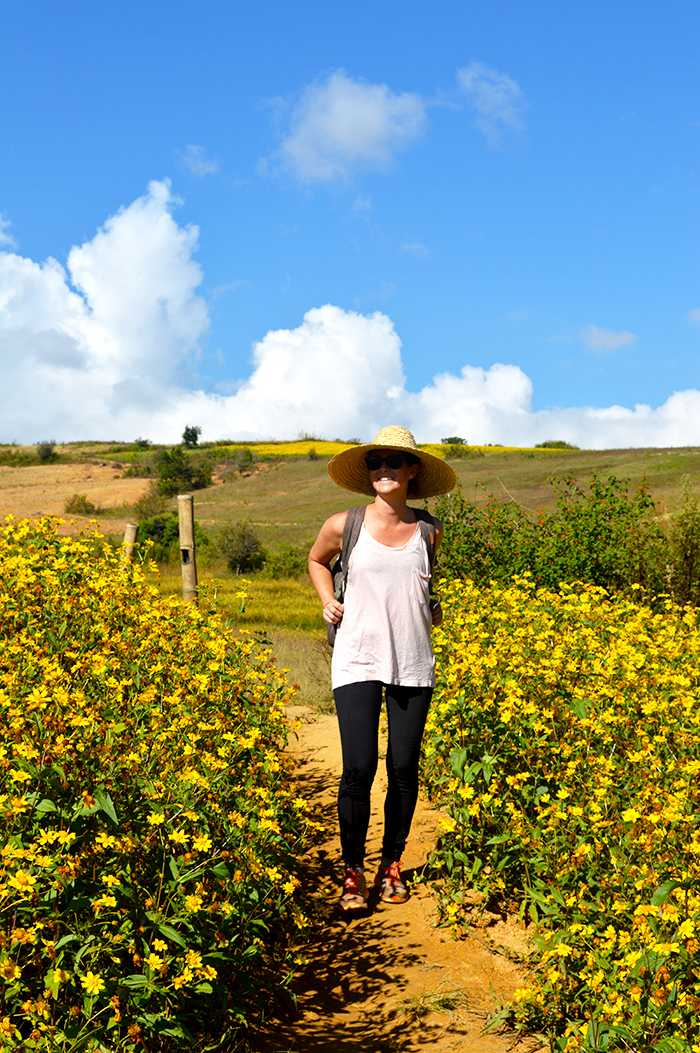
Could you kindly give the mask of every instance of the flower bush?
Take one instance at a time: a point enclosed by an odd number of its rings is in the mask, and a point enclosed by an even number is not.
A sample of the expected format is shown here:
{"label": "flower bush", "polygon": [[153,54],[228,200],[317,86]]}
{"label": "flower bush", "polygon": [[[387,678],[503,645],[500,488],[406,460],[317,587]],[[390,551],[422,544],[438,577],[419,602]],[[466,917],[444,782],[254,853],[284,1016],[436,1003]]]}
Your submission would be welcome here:
{"label": "flower bush", "polygon": [[284,711],[290,688],[250,636],[228,633],[214,611],[163,599],[140,568],[129,565],[98,536],[59,537],[54,523],[9,520],[0,538],[1,582],[0,807],[3,846],[0,861],[0,1042],[7,1049],[78,1051],[229,1049],[242,1030],[256,1022],[290,978],[295,936],[308,923],[295,900],[294,856],[302,850],[306,827],[305,802],[296,794],[283,748],[289,730]]}
{"label": "flower bush", "polygon": [[440,842],[431,861],[438,873],[443,919],[459,931],[467,921],[472,887],[518,905],[535,923],[537,953],[531,982],[517,993],[510,1018],[520,1026],[548,1034],[551,1050],[700,1050],[700,748],[700,613],[662,601],[655,610],[591,585],[562,585],[557,593],[539,588],[526,576],[507,586],[493,583],[488,589],[457,580],[443,590],[446,619],[434,634],[439,669],[438,686],[426,733],[424,762],[430,796],[445,806]]}

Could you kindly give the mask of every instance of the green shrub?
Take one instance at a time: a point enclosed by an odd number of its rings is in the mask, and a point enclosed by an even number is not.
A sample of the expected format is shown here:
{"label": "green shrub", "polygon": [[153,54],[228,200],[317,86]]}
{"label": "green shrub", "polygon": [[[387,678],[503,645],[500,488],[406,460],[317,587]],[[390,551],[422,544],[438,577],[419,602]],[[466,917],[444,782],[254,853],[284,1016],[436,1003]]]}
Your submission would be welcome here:
{"label": "green shrub", "polygon": [[[147,541],[152,541],[153,545],[148,552],[148,557],[160,563],[165,563],[179,559],[179,517],[177,513],[162,513],[144,520],[139,525],[138,543],[142,546]],[[211,547],[211,538],[195,519],[194,529],[195,537],[195,550]]]}
{"label": "green shrub", "polygon": [[548,440],[541,443],[536,443],[534,448],[551,449],[556,449],[579,450],[578,446],[569,443],[563,440]]}
{"label": "green shrub", "polygon": [[85,515],[89,515],[98,511],[97,507],[89,500],[85,494],[74,493],[65,503],[64,508],[66,513]]}
{"label": "green shrub", "polygon": [[264,569],[271,577],[276,579],[297,577],[308,569],[308,550],[285,543],[283,543],[276,552],[268,555],[265,561]]}
{"label": "green shrub", "polygon": [[658,521],[653,500],[644,484],[630,496],[627,481],[611,476],[605,482],[592,473],[587,489],[581,488],[573,477],[551,481],[556,493],[557,510],[535,517],[513,501],[500,501],[489,494],[484,507],[467,500],[459,489],[438,499],[435,513],[445,522],[445,538],[438,554],[437,572],[446,578],[468,578],[480,583],[505,582],[520,574],[531,573],[537,584],[556,589],[561,582],[585,581],[613,590],[641,585],[653,595],[668,590],[669,543]]}
{"label": "green shrub", "polygon": [[670,588],[676,602],[700,605],[700,501],[691,479],[687,475],[682,478],[682,506],[671,521],[670,534],[670,542],[672,553],[672,564]]}
{"label": "green shrub", "polygon": [[38,458],[41,463],[52,463],[58,460],[58,455],[55,451],[55,440],[44,440],[37,443],[36,448]]}
{"label": "green shrub", "polygon": [[234,573],[240,574],[261,569],[267,558],[258,533],[250,523],[243,522],[236,524],[232,524],[223,528],[218,539],[218,547],[225,558],[229,569]]}
{"label": "green shrub", "polygon": [[156,462],[156,470],[158,477],[158,489],[161,494],[168,497],[198,489],[211,485],[211,463],[206,459],[195,460],[187,456],[181,447],[161,450]]}
{"label": "green shrub", "polygon": [[159,489],[158,485],[155,481],[151,481],[147,490],[134,504],[134,510],[137,516],[140,521],[152,517],[165,511],[167,505],[167,501]]}

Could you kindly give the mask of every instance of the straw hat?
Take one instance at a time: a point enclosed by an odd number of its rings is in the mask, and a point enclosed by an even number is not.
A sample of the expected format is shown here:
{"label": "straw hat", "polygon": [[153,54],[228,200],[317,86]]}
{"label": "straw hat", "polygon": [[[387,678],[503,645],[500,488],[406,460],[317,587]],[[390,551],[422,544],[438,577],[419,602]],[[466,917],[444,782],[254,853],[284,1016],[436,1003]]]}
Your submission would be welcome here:
{"label": "straw hat", "polygon": [[393,450],[412,453],[420,463],[419,473],[409,484],[408,496],[412,498],[425,498],[448,492],[454,488],[456,480],[455,472],[441,459],[418,449],[411,431],[398,426],[387,426],[379,432],[374,442],[355,446],[334,456],[328,466],[328,472],[335,483],[346,490],[374,497],[376,493],[370,481],[369,472],[365,463],[365,456],[372,450]]}

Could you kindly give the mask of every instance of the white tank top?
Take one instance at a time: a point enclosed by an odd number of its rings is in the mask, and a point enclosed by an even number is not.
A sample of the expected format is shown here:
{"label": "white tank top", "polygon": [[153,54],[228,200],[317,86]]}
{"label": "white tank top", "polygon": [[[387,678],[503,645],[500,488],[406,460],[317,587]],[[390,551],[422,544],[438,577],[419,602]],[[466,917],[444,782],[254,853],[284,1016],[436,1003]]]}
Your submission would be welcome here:
{"label": "white tank top", "polygon": [[385,684],[408,686],[435,687],[435,661],[430,638],[432,619],[429,607],[430,570],[427,549],[418,525],[409,541],[400,548],[386,546],[377,541],[363,525],[357,542],[350,556],[344,602],[344,616],[337,632],[332,661],[332,688],[352,683],[377,680]]}

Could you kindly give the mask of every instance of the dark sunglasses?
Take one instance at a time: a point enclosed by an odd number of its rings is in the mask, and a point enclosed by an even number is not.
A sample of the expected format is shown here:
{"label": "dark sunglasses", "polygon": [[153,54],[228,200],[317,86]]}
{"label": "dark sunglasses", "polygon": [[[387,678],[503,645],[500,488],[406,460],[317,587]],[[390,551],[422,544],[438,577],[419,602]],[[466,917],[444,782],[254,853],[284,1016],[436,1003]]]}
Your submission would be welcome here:
{"label": "dark sunglasses", "polygon": [[380,469],[383,465],[392,470],[397,470],[401,467],[405,460],[404,454],[400,453],[386,455],[370,454],[365,457],[365,462],[369,471],[375,471]]}

